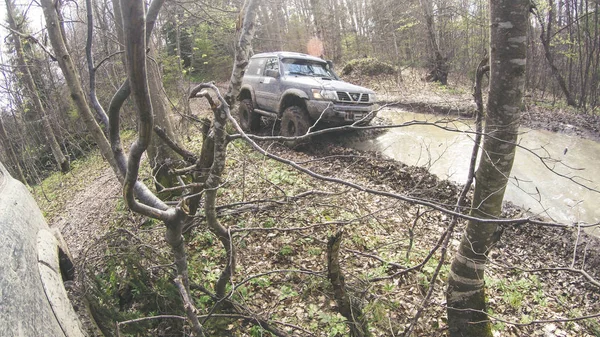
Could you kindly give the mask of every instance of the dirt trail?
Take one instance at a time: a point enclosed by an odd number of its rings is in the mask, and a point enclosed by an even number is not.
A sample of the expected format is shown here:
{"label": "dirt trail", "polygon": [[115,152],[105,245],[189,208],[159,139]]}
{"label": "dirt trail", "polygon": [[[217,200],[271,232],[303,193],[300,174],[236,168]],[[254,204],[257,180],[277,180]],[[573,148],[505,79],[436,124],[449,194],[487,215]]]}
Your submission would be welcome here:
{"label": "dirt trail", "polygon": [[51,226],[59,229],[63,235],[75,260],[78,260],[79,255],[89,242],[105,234],[110,224],[110,220],[114,217],[112,213],[116,209],[120,196],[120,185],[113,172],[109,167],[105,166],[101,171],[89,172],[90,176],[86,177],[88,183],[81,189],[72,195],[65,204],[65,209],[49,221]]}

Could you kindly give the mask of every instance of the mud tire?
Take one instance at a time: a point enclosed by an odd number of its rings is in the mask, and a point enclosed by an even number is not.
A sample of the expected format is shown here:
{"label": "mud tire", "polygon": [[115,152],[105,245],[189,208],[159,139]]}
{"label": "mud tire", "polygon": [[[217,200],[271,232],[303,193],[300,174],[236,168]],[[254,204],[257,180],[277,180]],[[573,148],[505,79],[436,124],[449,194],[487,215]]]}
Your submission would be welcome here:
{"label": "mud tire", "polygon": [[[303,108],[299,106],[290,106],[283,112],[280,129],[281,135],[287,137],[296,137],[304,135],[308,132],[308,130],[312,123],[307,111]],[[286,141],[285,143],[287,147],[295,148],[308,143],[311,139],[301,139],[303,140]]]}
{"label": "mud tire", "polygon": [[254,133],[260,130],[261,115],[254,111],[253,104],[251,99],[244,99],[239,103],[239,107],[238,111],[240,123],[241,128],[246,132]]}

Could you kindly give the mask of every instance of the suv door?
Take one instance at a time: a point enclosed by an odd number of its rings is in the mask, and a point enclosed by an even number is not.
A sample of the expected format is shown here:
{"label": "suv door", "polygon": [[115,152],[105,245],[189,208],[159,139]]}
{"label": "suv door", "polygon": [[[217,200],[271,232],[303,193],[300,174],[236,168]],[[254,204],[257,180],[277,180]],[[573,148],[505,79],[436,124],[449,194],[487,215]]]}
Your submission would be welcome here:
{"label": "suv door", "polygon": [[279,66],[279,60],[276,56],[266,59],[266,60],[262,75],[256,85],[255,89],[256,101],[259,108],[273,112],[277,112],[279,103],[280,91],[279,79],[280,75]]}

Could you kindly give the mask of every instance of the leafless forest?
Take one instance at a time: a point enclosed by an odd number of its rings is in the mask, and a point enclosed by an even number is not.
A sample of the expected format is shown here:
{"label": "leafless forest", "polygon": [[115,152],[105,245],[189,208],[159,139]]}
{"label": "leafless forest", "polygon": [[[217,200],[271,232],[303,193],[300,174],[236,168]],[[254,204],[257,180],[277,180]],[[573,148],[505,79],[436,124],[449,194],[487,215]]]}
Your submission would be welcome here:
{"label": "leafless forest", "polygon": [[[77,269],[72,291],[90,335],[133,336],[600,336],[600,252],[597,239],[585,234],[585,229],[599,224],[554,222],[502,203],[514,160],[524,104],[595,119],[600,112],[600,1],[583,0],[405,0],[252,0],[150,1],[132,0],[38,1],[6,0],[1,30],[4,41],[0,56],[0,159],[17,179],[31,186],[52,224],[62,221],[74,243]],[[407,85],[408,78],[448,90],[474,87],[473,150],[468,183],[462,187],[438,179],[421,168],[409,167],[372,153],[361,153],[331,141],[339,131],[365,138],[399,125],[348,126],[318,131],[310,137],[313,146],[292,150],[282,144],[290,140],[272,133],[246,134],[238,124],[235,92],[249,57],[256,53],[281,50],[307,53],[333,61],[339,74],[368,84]],[[572,186],[600,193],[595,183],[571,178]],[[94,155],[106,179],[90,175]],[[457,132],[451,116],[434,126]],[[120,193],[100,198],[112,185]],[[561,163],[539,156],[552,169]],[[67,219],[68,209],[84,218]],[[84,195],[81,201],[67,198]]]}

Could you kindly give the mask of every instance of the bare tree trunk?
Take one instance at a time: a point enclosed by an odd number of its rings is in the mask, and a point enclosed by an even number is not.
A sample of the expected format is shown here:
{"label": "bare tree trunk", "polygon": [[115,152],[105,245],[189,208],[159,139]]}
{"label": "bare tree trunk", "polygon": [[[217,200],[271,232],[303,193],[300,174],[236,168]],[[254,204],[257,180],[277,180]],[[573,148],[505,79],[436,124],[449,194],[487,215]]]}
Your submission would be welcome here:
{"label": "bare tree trunk", "polygon": [[96,142],[102,155],[110,164],[118,175],[118,169],[109,144],[86,101],[84,92],[80,83],[76,68],[66,45],[61,24],[57,10],[59,10],[53,0],[42,0],[41,3],[45,18],[48,37],[51,43],[56,57],[70,92],[71,97],[76,107],[88,130]]}
{"label": "bare tree trunk", "polygon": [[8,136],[1,116],[0,117],[0,143],[4,148],[6,152],[11,165],[14,169],[16,174],[16,178],[22,182],[23,184],[27,184],[27,182],[19,161],[14,150],[12,143]]}
{"label": "bare tree trunk", "polygon": [[7,17],[12,33],[18,65],[19,69],[28,91],[34,106],[41,120],[45,138],[51,149],[55,160],[59,168],[63,172],[67,172],[70,168],[69,160],[63,153],[52,129],[47,112],[42,103],[36,86],[28,66],[26,62],[24,53],[20,38],[18,34],[18,28],[13,16],[14,15],[11,0],[6,0],[7,13]]}
{"label": "bare tree trunk", "polygon": [[[154,122],[170,139],[175,140],[177,139],[170,116],[171,112],[167,97],[164,91],[160,74],[160,70],[157,63],[156,51],[151,49],[152,60],[147,66],[147,78],[155,121]],[[148,152],[148,158],[153,171],[156,189],[160,192],[163,188],[174,187],[177,183],[176,178],[169,173],[169,167],[175,163],[177,156],[172,149],[168,146],[158,137],[151,137]],[[120,8],[115,11],[115,19],[117,31],[117,37],[122,44],[124,44],[123,19]],[[152,29],[146,29],[146,45],[150,45],[151,35]],[[123,91],[123,95],[128,96],[128,89]],[[153,27],[153,22],[145,24]],[[113,6],[118,1],[113,0]],[[125,67],[130,66],[125,62]]]}
{"label": "bare tree trunk", "polygon": [[327,267],[328,271],[327,276],[332,285],[334,293],[334,297],[340,313],[347,319],[347,323],[350,329],[350,337],[366,337],[371,336],[366,318],[359,303],[351,298],[347,292],[347,288],[345,282],[345,277],[343,274],[339,260],[339,252],[342,239],[342,231],[338,231],[336,234],[329,237],[327,247]]}
{"label": "bare tree trunk", "polygon": [[257,1],[255,0],[247,0],[244,5],[242,10],[245,10],[242,24],[240,28],[239,38],[236,42],[235,59],[228,89],[225,98],[228,104],[232,105],[239,93],[242,78],[245,67],[247,66],[249,57],[252,50],[252,42],[254,35],[254,23],[256,15]]}
{"label": "bare tree trunk", "polygon": [[[514,159],[520,121],[520,107],[525,77],[529,0],[492,0],[490,4],[491,37],[490,42],[490,92],[488,100],[488,113],[486,117],[484,151],[476,175],[476,185],[472,205],[471,215],[481,218],[497,218],[501,213],[504,194]],[[484,273],[488,255],[498,238],[498,225],[484,222],[469,221],[454,259],[449,274],[447,295],[449,336],[491,337],[492,333],[486,312],[484,281]]]}
{"label": "bare tree trunk", "polygon": [[86,53],[90,81],[89,82],[89,98],[99,118],[104,125],[108,130],[109,124],[108,117],[97,98],[96,91],[96,69],[92,51],[93,39],[93,25],[94,19],[93,15],[92,0],[86,0],[87,19],[88,21],[87,30]]}
{"label": "bare tree trunk", "polygon": [[554,19],[554,4],[552,0],[548,0],[548,12],[547,29],[542,18],[536,11],[535,15],[541,27],[540,40],[544,50],[544,54],[550,68],[553,76],[558,83],[566,99],[569,106],[577,107],[577,103],[573,97],[567,86],[564,78],[555,64],[553,55],[551,51],[550,40],[552,36],[551,32]]}
{"label": "bare tree trunk", "polygon": [[144,2],[139,0],[122,0],[121,5],[121,11],[123,15],[124,33],[124,42],[128,67],[128,81],[131,87],[131,94],[137,109],[139,122],[137,139],[131,147],[127,164],[127,171],[123,186],[123,196],[129,208],[135,212],[156,219],[162,220],[166,226],[166,240],[174,254],[177,272],[181,277],[185,289],[189,292],[189,286],[186,255],[184,241],[182,235],[182,230],[186,215],[180,207],[172,208],[161,207],[157,208],[138,202],[134,196],[134,187],[137,183],[142,155],[147,149],[150,144],[153,131],[153,111],[148,84],[146,62],[146,24],[144,14]]}
{"label": "bare tree trunk", "polygon": [[[171,120],[171,111],[168,100],[164,91],[160,74],[160,70],[155,60],[157,59],[157,54],[153,48],[147,65],[148,83],[154,116],[154,123],[161,128],[170,139],[177,140]],[[178,183],[176,177],[169,173],[169,168],[175,165],[178,157],[174,151],[158,137],[151,137],[151,142],[148,151],[148,158],[152,169],[156,187],[159,192],[164,188],[173,187]]]}
{"label": "bare tree trunk", "polygon": [[421,6],[423,10],[424,14],[426,27],[431,48],[432,48],[433,56],[430,60],[430,71],[426,79],[432,82],[439,82],[445,86],[447,83],[448,71],[447,59],[442,54],[436,32],[432,0],[420,0]]}

